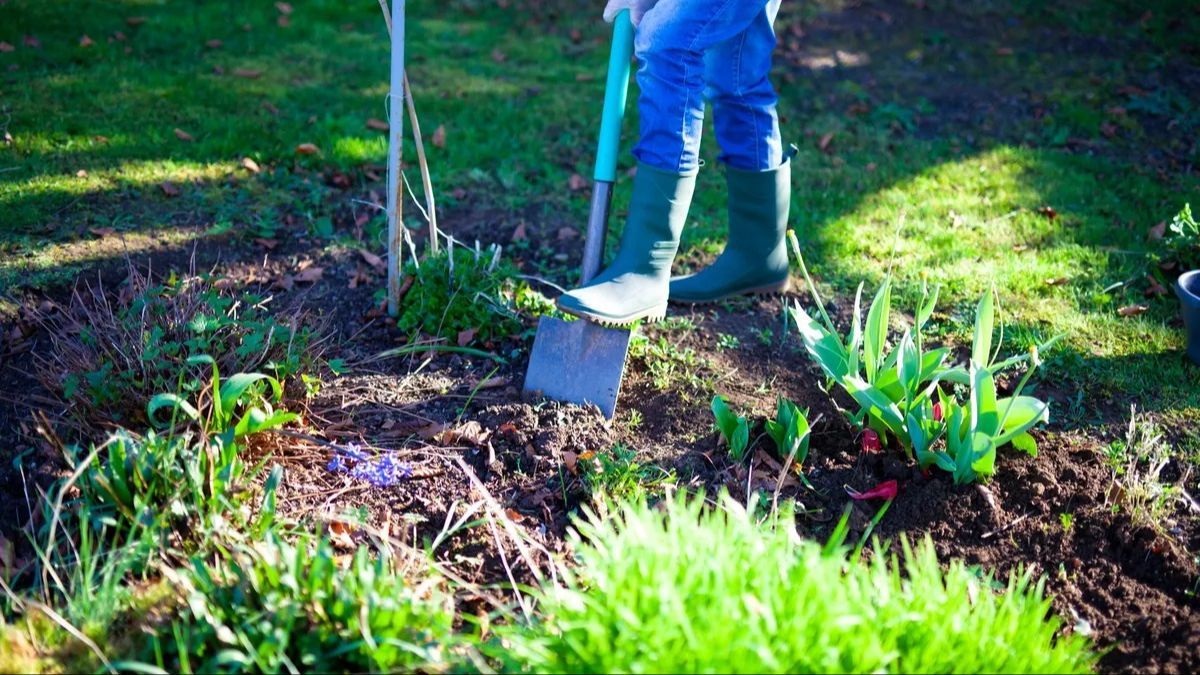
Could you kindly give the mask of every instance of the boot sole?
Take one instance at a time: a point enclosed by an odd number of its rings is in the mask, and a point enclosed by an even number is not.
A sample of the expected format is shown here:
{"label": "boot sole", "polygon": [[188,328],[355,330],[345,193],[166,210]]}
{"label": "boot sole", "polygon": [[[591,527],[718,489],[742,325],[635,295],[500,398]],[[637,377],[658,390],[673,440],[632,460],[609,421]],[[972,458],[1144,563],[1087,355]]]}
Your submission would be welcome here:
{"label": "boot sole", "polygon": [[709,299],[693,300],[670,298],[669,303],[691,306],[699,306],[717,304],[727,300],[745,296],[758,296],[769,298],[781,296],[790,290],[790,278],[783,281],[748,289],[740,290]]}
{"label": "boot sole", "polygon": [[563,312],[609,328],[626,328],[640,320],[644,320],[651,324],[666,319],[667,305],[663,305],[639,312],[617,318],[606,317],[561,307],[557,308]]}

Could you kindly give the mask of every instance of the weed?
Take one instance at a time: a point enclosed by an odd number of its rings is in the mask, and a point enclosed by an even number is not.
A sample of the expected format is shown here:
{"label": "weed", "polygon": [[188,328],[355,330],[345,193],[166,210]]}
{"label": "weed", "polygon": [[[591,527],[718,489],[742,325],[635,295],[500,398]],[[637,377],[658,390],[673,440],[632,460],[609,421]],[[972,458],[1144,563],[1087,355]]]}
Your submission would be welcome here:
{"label": "weed", "polygon": [[1074,523],[1074,515],[1068,512],[1059,513],[1059,518],[1060,524],[1064,532],[1069,532],[1073,529]]}
{"label": "weed", "polygon": [[309,317],[297,312],[285,323],[267,313],[267,298],[225,290],[210,277],[170,275],[159,284],[130,264],[129,277],[114,298],[100,284],[77,286],[67,307],[40,315],[39,320],[51,342],[49,354],[36,360],[36,374],[46,389],[59,392],[80,422],[119,422],[127,426],[144,421],[145,405],[156,392],[172,391],[181,384],[186,392],[192,392],[206,380],[200,368],[179,379],[179,364],[199,354],[214,354],[221,369],[229,373],[265,369],[281,380],[313,368],[319,356],[318,332],[304,325]]}
{"label": "weed", "polygon": [[484,250],[451,245],[417,264],[412,262],[406,265],[404,273],[412,282],[401,303],[396,327],[408,333],[419,332],[438,337],[463,346],[472,342],[481,344],[519,334],[523,328],[519,312],[524,311],[537,315],[551,311],[552,305],[545,298],[525,284],[514,282],[515,271],[501,256],[501,250],[494,246]]}
{"label": "weed", "polygon": [[563,583],[540,592],[545,623],[505,627],[496,657],[514,669],[546,672],[1087,672],[1096,661],[1086,638],[1061,632],[1062,620],[1048,616],[1050,604],[1040,583],[1027,572],[1012,575],[999,594],[960,562],[952,561],[943,571],[929,539],[914,547],[904,544],[902,556],[877,555],[870,564],[848,563],[843,551],[798,538],[791,515],[785,512],[761,526],[728,497],[720,499],[721,510],[706,511],[702,499],[676,497],[652,509],[643,504],[627,504],[615,517],[579,520],[571,541],[583,566],[563,572]]}
{"label": "weed", "polygon": [[764,327],[755,330],[754,333],[758,342],[765,346],[770,346],[774,338],[774,331],[768,327]]}
{"label": "weed", "polygon": [[663,336],[653,339],[636,333],[631,340],[629,354],[631,358],[642,361],[647,367],[653,386],[660,391],[665,391],[682,385],[696,391],[703,392],[711,389],[711,377],[706,372],[709,368],[708,360],[702,359],[692,348],[680,348]]}
{"label": "weed", "polygon": [[594,453],[591,457],[581,456],[579,465],[581,474],[593,501],[615,504],[646,499],[674,482],[674,474],[659,467],[642,465],[636,460],[636,451],[619,443],[608,450]]}
{"label": "weed", "polygon": [[1162,480],[1162,472],[1175,458],[1175,454],[1156,425],[1150,421],[1138,418],[1136,409],[1131,409],[1130,421],[1124,441],[1112,444],[1106,454],[1106,462],[1112,472],[1113,484],[1106,497],[1115,509],[1124,510],[1135,526],[1149,528],[1162,535],[1166,534],[1175,511],[1175,502],[1182,498],[1180,486],[1166,483]]}
{"label": "weed", "polygon": [[362,671],[383,672],[424,670],[436,667],[451,655],[448,650],[466,641],[455,636],[453,602],[438,578],[418,578],[396,564],[394,556],[373,557],[362,547],[346,564],[339,561],[328,541],[292,545],[272,536],[252,546],[238,546],[227,561],[193,560],[190,567],[169,573],[187,599],[187,611],[157,636],[146,656],[156,667],[175,672],[256,671]]}
{"label": "weed", "polygon": [[718,351],[733,350],[739,349],[741,345],[740,338],[734,335],[726,334],[723,333],[718,335],[717,344]]}

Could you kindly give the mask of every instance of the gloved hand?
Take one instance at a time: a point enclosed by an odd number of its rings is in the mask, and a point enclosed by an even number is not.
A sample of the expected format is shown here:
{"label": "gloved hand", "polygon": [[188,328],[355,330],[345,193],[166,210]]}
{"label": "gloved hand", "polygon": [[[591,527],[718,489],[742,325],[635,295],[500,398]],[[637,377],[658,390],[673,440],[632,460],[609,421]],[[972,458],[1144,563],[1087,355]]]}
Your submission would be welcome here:
{"label": "gloved hand", "polygon": [[602,16],[606,22],[612,23],[620,12],[625,9],[629,9],[631,20],[634,26],[638,25],[643,15],[652,8],[654,7],[658,0],[608,0]]}

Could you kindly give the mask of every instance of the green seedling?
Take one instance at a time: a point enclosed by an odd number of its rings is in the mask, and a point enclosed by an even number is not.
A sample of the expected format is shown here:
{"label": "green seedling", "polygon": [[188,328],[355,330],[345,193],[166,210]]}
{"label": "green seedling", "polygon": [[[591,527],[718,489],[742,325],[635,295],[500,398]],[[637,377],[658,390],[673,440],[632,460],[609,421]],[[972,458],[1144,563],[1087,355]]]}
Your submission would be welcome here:
{"label": "green seedling", "polygon": [[727,444],[731,458],[736,462],[742,461],[749,446],[749,422],[745,417],[734,414],[724,399],[718,395],[713,398],[711,406],[715,419],[715,426]]}
{"label": "green seedling", "polygon": [[793,461],[799,471],[808,455],[811,431],[807,416],[809,410],[802,410],[789,400],[779,396],[777,400],[777,411],[775,419],[765,421],[766,432],[775,443],[780,455]]}

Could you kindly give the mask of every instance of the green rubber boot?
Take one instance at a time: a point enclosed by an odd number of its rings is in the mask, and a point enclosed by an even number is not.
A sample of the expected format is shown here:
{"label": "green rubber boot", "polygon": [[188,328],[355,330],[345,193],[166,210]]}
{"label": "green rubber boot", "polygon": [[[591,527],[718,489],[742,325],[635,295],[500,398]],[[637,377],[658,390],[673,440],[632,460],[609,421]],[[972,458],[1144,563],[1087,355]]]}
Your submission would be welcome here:
{"label": "green rubber boot", "polygon": [[695,274],[671,278],[669,294],[670,301],[687,304],[715,303],[735,296],[755,294],[775,294],[785,292],[789,285],[789,263],[785,245],[785,237],[790,205],[790,156],[781,166],[772,170],[752,172],[726,167],[728,193],[728,239],[724,251],[711,265]]}
{"label": "green rubber boot", "polygon": [[609,267],[587,285],[565,293],[558,298],[557,307],[564,312],[609,325],[624,326],[641,319],[661,320],[666,314],[671,266],[678,248],[680,234],[686,220],[696,181],[696,172],[682,175],[639,164],[634,181],[629,213],[617,255]]}

